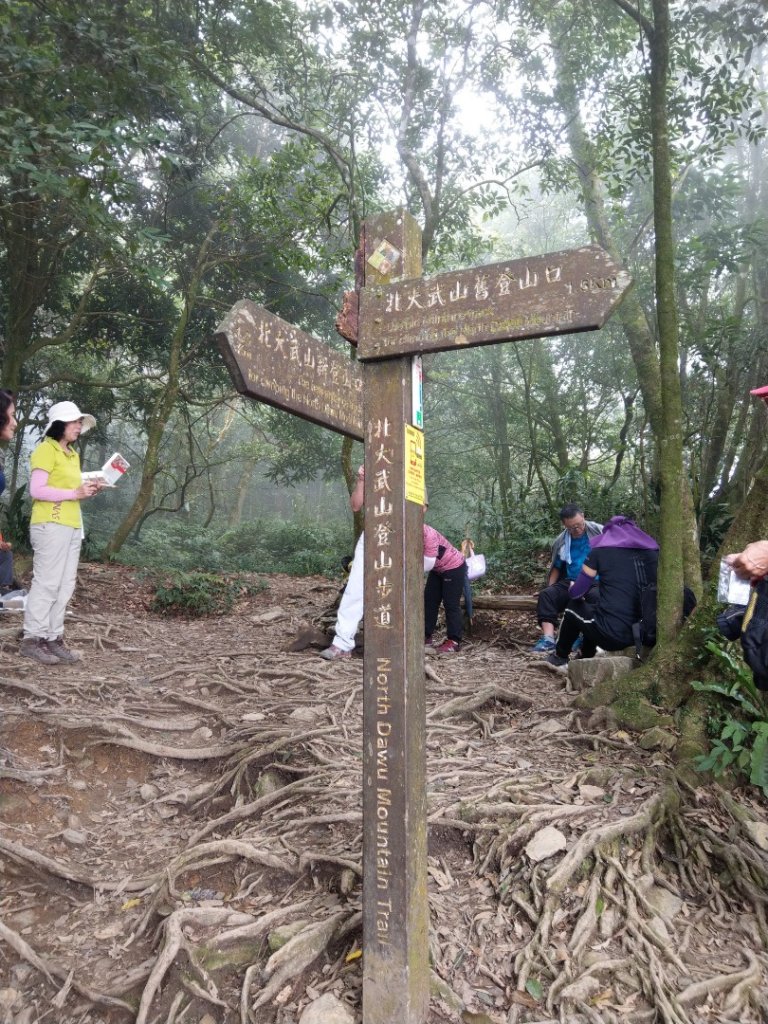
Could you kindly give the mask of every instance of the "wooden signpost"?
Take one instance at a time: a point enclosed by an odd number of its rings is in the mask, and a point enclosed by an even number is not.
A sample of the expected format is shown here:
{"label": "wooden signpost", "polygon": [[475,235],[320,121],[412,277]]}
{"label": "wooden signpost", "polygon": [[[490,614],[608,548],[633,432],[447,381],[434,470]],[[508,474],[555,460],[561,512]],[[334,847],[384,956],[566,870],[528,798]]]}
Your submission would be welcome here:
{"label": "wooden signpost", "polygon": [[[417,1024],[426,1019],[429,1001],[426,794],[426,718],[424,684],[423,487],[410,501],[406,499],[407,478],[411,467],[407,436],[413,429],[413,357],[403,355],[364,366],[365,492],[365,540],[363,738],[363,1013],[364,1024]],[[404,275],[417,277],[421,264],[421,231],[412,216],[401,210],[366,221],[363,239],[365,285],[383,285]]]}
{"label": "wooden signpost", "polygon": [[362,441],[362,374],[360,366],[321,341],[295,327],[249,300],[237,302],[216,330],[216,340],[237,389],[241,394],[290,412],[302,418]]}
{"label": "wooden signpost", "polygon": [[402,209],[368,220],[364,226],[359,295],[358,352],[361,368],[253,303],[239,302],[217,330],[217,338],[238,391],[365,442],[365,635],[363,720],[363,1024],[425,1024],[429,1003],[423,587],[423,437],[414,381],[415,354],[601,328],[632,282],[601,248],[591,246],[421,279],[421,233],[414,219]]}

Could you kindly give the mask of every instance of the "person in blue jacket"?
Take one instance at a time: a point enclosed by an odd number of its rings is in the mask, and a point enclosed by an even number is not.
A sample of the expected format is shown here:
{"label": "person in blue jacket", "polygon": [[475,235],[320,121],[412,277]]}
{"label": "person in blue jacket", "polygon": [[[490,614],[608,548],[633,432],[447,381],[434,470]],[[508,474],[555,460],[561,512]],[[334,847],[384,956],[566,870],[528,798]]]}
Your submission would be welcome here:
{"label": "person in blue jacket", "polygon": [[590,551],[592,540],[600,535],[603,529],[601,524],[586,519],[580,506],[570,502],[562,508],[559,513],[563,529],[554,542],[547,586],[539,592],[537,602],[537,620],[543,633],[531,650],[538,654],[549,654],[555,651],[555,633],[559,618],[570,601],[570,588],[578,578],[583,564]]}

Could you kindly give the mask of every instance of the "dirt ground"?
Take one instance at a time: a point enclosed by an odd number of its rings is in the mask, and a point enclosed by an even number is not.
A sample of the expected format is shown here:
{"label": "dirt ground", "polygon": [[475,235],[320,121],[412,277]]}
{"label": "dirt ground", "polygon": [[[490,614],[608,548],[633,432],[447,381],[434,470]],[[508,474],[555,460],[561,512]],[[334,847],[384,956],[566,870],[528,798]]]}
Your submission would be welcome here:
{"label": "dirt ground", "polygon": [[[314,647],[287,649],[333,602],[339,588],[323,578],[264,577],[268,589],[240,599],[230,615],[188,620],[151,613],[148,584],[124,567],[83,564],[66,638],[86,656],[80,665],[47,667],[17,657],[20,616],[4,615],[0,626],[0,1024],[148,1024],[296,1024],[310,1003],[331,992],[361,1021],[361,752],[362,658],[327,664]],[[602,711],[580,711],[562,676],[526,653],[536,633],[532,615],[478,612],[471,637],[458,656],[427,659],[430,946],[434,983],[428,1023],[609,1022],[688,1024],[767,1021],[768,814],[756,790],[727,792],[710,783],[695,790],[676,779],[668,754],[642,748]]]}

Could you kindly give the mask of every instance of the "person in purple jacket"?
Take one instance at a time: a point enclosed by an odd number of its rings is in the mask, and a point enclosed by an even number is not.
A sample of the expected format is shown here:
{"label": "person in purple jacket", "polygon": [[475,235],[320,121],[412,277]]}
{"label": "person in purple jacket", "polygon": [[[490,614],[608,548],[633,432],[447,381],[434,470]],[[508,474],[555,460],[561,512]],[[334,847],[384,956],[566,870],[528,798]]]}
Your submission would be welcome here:
{"label": "person in purple jacket", "polygon": [[[657,541],[636,526],[632,520],[624,516],[615,516],[606,523],[602,534],[591,541],[591,550],[570,590],[570,602],[564,613],[554,652],[545,660],[556,667],[566,666],[573,643],[580,634],[583,638],[581,657],[592,658],[598,646],[607,651],[620,650],[633,644],[633,625],[640,616],[640,594],[643,584],[656,584],[659,549]],[[597,605],[589,605],[583,599],[599,574],[600,581]]]}
{"label": "person in purple jacket", "polygon": [[[424,569],[428,574],[424,592],[425,632],[425,646],[441,654],[453,654],[459,651],[463,633],[463,618],[460,603],[467,574],[466,562],[460,551],[434,528],[424,524],[423,530],[424,544]],[[441,602],[445,610],[447,638],[438,646],[433,637]]]}

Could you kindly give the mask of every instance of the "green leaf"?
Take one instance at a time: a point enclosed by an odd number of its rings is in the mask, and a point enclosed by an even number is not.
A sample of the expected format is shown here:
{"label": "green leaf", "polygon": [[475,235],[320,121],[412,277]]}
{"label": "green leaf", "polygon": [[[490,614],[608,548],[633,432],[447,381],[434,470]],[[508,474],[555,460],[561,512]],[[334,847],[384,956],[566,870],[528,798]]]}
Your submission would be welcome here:
{"label": "green leaf", "polygon": [[542,1000],[543,991],[541,983],[537,980],[532,978],[526,982],[526,990],[530,996],[538,1001]]}

